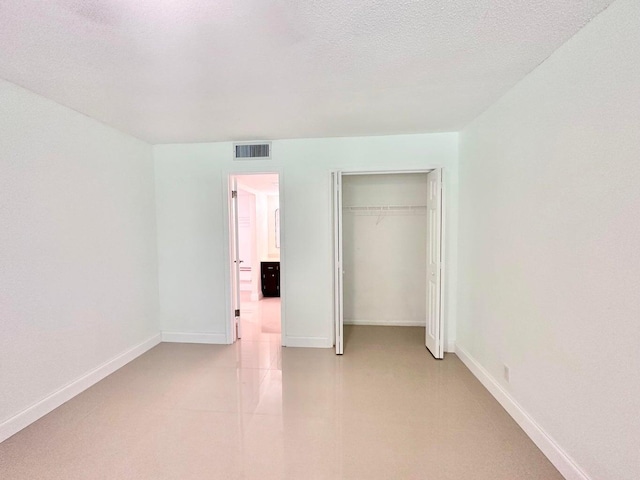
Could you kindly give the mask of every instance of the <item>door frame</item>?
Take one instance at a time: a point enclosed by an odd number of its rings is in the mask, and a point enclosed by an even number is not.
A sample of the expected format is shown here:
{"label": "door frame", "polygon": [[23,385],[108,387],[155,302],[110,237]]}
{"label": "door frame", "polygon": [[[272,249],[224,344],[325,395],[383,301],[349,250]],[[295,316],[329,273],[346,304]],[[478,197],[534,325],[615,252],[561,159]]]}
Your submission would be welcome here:
{"label": "door frame", "polygon": [[[340,174],[342,176],[367,175],[406,174],[419,173],[426,174],[437,169],[441,171],[441,235],[440,266],[441,270],[440,285],[440,309],[439,313],[440,325],[440,339],[442,344],[443,354],[446,353],[445,333],[446,331],[446,319],[445,288],[447,275],[446,262],[446,247],[447,229],[446,220],[447,216],[446,212],[447,204],[446,205],[445,167],[440,165],[418,169],[360,169],[356,168],[342,169],[332,169],[329,174],[331,189],[331,204],[333,213],[334,191],[334,175]],[[339,295],[334,279],[333,312],[334,310],[333,327],[333,346],[336,347],[336,333],[338,328],[336,314],[338,310],[337,295]],[[336,222],[332,213],[331,218],[331,227],[332,237],[334,240],[337,234],[336,229]],[[332,246],[332,266],[335,272],[337,268],[336,248]],[[340,195],[342,195],[343,184],[341,180],[340,185],[341,190]],[[335,246],[335,239],[331,244]],[[342,336],[344,343],[344,332]]]}
{"label": "door frame", "polygon": [[231,202],[231,194],[230,183],[231,177],[235,176],[269,174],[277,174],[279,185],[278,189],[280,226],[280,307],[281,329],[281,345],[286,347],[286,318],[285,314],[286,294],[286,212],[284,189],[284,176],[282,167],[258,168],[247,166],[224,170],[222,174],[222,189],[223,229],[224,237],[223,248],[225,265],[224,269],[226,316],[225,328],[226,344],[234,344],[234,336],[235,320],[232,297],[233,293],[232,282],[231,234],[232,235],[230,223],[232,219],[230,214]]}

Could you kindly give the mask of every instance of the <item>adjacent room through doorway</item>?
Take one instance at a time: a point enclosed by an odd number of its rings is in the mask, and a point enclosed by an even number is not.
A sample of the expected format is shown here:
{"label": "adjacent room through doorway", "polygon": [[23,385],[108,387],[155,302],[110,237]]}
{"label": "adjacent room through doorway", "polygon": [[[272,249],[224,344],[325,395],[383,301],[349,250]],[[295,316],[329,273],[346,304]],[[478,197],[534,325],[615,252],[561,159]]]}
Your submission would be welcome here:
{"label": "adjacent room through doorway", "polygon": [[252,341],[267,341],[281,343],[280,255],[280,229],[279,176],[277,173],[231,175],[230,229],[232,296],[235,321],[235,332],[234,339],[246,338]]}

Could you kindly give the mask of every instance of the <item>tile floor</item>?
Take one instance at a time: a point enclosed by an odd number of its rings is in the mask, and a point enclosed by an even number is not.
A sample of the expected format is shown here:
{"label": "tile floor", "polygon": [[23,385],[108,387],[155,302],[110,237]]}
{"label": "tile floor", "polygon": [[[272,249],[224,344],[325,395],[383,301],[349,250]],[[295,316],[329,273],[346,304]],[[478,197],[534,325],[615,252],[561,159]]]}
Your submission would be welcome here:
{"label": "tile floor", "polygon": [[455,355],[447,355],[444,361],[435,361],[423,346],[424,329],[403,327],[346,327],[345,355],[339,358],[329,349],[281,348],[276,326],[263,329],[259,311],[278,310],[276,299],[247,310],[243,339],[234,345],[161,344],[0,445],[0,478],[4,480],[65,479],[176,479],[393,479],[554,480],[562,477]]}

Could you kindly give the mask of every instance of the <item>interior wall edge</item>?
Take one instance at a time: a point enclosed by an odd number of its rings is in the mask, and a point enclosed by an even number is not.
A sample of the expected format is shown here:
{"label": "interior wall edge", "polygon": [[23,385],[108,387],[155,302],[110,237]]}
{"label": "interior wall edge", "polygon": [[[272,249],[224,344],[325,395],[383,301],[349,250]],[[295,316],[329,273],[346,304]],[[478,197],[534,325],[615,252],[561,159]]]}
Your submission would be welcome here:
{"label": "interior wall edge", "polygon": [[445,353],[456,353],[456,344],[455,340],[452,340],[444,343],[446,343],[446,346]]}
{"label": "interior wall edge", "polygon": [[97,383],[154,347],[161,343],[161,335],[158,333],[125,351],[43,398],[34,404],[0,424],[0,442],[2,442],[20,431]]}
{"label": "interior wall edge", "polygon": [[455,353],[471,372],[500,404],[563,476],[568,480],[593,480],[582,469],[521,405],[517,402],[511,394],[501,386],[499,382],[460,344],[455,343]]}
{"label": "interior wall edge", "polygon": [[156,166],[154,146],[152,144],[151,149],[151,159],[153,196],[153,217],[154,239],[155,257],[156,261],[155,268],[155,281],[154,288],[156,292],[155,319],[156,329],[161,332],[162,328],[161,303],[161,296],[160,273],[159,269],[160,261],[160,247],[159,243],[158,216],[158,202]]}

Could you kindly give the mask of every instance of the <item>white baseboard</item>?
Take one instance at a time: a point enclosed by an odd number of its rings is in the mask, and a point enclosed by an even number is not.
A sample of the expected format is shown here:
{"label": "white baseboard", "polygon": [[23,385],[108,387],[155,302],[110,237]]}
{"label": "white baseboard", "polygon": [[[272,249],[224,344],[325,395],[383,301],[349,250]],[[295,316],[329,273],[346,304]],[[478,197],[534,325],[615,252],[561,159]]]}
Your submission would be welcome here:
{"label": "white baseboard", "polygon": [[482,365],[456,343],[455,352],[460,359],[496,399],[505,409],[564,477],[568,480],[590,480],[590,478],[576,463],[555,441],[517,402]]}
{"label": "white baseboard", "polygon": [[420,320],[416,321],[412,320],[405,320],[391,321],[387,320],[367,319],[348,319],[344,318],[344,325],[381,326],[404,326],[421,327],[425,327],[425,323],[424,320]]}
{"label": "white baseboard", "polygon": [[212,344],[227,344],[226,334],[179,332],[171,332],[163,331],[161,334],[162,338],[162,342],[179,343],[189,343]]}
{"label": "white baseboard", "polygon": [[308,337],[286,336],[284,344],[287,347],[297,347],[320,348],[330,348],[334,346],[332,340],[325,337]]}
{"label": "white baseboard", "polygon": [[66,402],[152,348],[159,344],[161,340],[161,334],[157,334],[115,357],[61,388],[19,413],[0,424],[0,442],[5,440]]}

